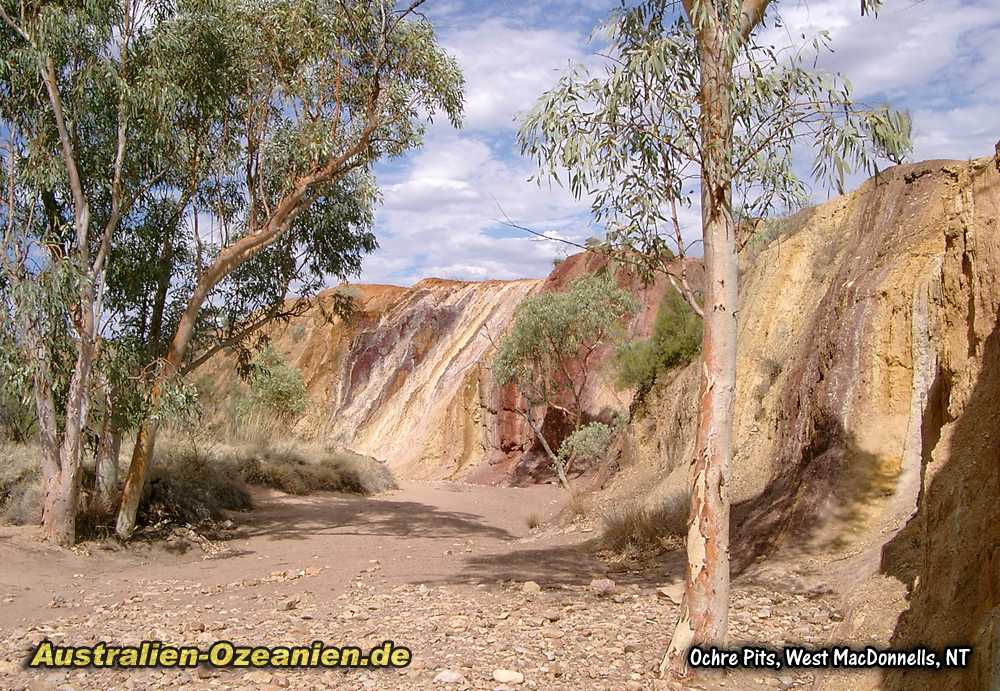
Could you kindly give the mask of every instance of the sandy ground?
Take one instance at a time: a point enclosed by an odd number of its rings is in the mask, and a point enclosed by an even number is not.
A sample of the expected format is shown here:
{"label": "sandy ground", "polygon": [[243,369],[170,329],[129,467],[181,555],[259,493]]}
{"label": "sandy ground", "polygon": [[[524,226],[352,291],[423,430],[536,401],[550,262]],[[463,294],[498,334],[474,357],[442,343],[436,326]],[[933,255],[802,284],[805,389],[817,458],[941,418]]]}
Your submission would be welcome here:
{"label": "sandy ground", "polygon": [[[0,527],[0,688],[120,689],[125,688],[483,688],[641,689],[662,687],[655,672],[675,621],[678,605],[656,588],[679,581],[682,555],[673,554],[643,573],[618,573],[597,559],[586,543],[596,534],[586,526],[529,531],[529,515],[545,520],[557,515],[565,498],[556,487],[500,488],[443,483],[404,483],[401,489],[372,499],[329,494],[304,497],[259,493],[255,512],[233,516],[237,526],[229,540],[209,543],[182,539],[121,549],[94,543],[73,551],[60,551],[38,542],[35,529]],[[413,663],[404,670],[229,670],[201,667],[191,670],[114,670],[34,671],[22,666],[29,649],[45,638],[64,645],[107,641],[128,645],[151,639],[204,646],[220,639],[251,645],[304,645],[316,640],[369,647],[390,639],[413,650]],[[735,583],[731,625],[733,640],[780,646],[784,641],[823,644],[839,617],[830,596],[793,576],[765,581],[743,577]],[[786,688],[812,685],[813,674],[788,670],[704,674],[693,683],[699,688]],[[613,589],[595,587],[593,579],[613,579]]]}

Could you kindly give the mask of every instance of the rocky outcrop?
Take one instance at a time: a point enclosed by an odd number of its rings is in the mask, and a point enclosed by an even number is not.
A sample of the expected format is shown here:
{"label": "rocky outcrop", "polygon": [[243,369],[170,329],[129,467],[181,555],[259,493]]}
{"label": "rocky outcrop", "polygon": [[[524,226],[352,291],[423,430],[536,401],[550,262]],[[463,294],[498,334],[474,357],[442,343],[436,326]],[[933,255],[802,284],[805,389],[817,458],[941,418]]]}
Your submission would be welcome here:
{"label": "rocky outcrop", "polygon": [[[989,158],[971,162],[934,161],[887,170],[854,192],[798,214],[764,250],[744,258],[733,482],[734,557],[742,569],[763,553],[791,556],[840,588],[854,608],[835,638],[897,646],[972,644],[977,650],[970,673],[933,676],[933,684],[947,688],[987,688],[997,660],[1000,583],[1000,337],[998,322],[1000,303],[1000,176]],[[698,362],[655,390],[645,415],[634,420],[625,454],[626,467],[612,491],[655,503],[683,488],[693,436]],[[885,675],[833,677],[831,688],[917,687],[919,672],[908,671]]]}
{"label": "rocky outcrop", "polygon": [[[307,413],[294,432],[386,460],[398,476],[413,478],[451,478],[491,484],[523,484],[551,479],[551,467],[518,410],[523,404],[512,387],[501,389],[494,385],[490,365],[496,345],[511,323],[516,308],[524,298],[536,292],[564,289],[574,278],[603,269],[608,261],[601,256],[580,254],[561,262],[546,280],[466,282],[426,278],[409,288],[374,285],[351,286],[357,310],[348,321],[328,318],[331,292],[320,295],[308,313],[272,330],[269,336],[272,346],[304,373],[311,402]],[[610,365],[613,348],[609,343],[596,352],[597,370],[583,396],[588,419],[610,419],[615,412],[627,412],[632,392],[615,390]],[[618,271],[619,283],[639,295],[642,308],[626,327],[632,337],[648,336],[665,283],[643,286],[626,272]],[[559,410],[539,411],[549,443],[557,445],[569,429]],[[221,359],[210,373],[211,387],[224,393],[236,386],[231,364]]]}
{"label": "rocky outcrop", "polygon": [[[990,159],[968,162],[934,161],[885,170],[852,193],[799,213],[768,232],[774,238],[743,256],[733,480],[734,562],[742,570],[763,554],[794,559],[800,574],[836,584],[850,607],[834,638],[896,646],[973,644],[973,669],[962,675],[936,675],[933,683],[946,688],[986,688],[1000,657],[1000,335],[1000,173]],[[536,291],[559,289],[575,277],[604,266],[601,257],[581,254],[564,262],[544,281],[466,283],[429,279],[410,288],[359,286],[359,312],[346,324],[321,318],[322,297],[313,311],[274,333],[274,344],[306,374],[314,406],[297,430],[387,460],[402,476],[507,483],[547,479],[546,465],[516,410],[516,393],[494,387],[489,369],[493,342],[505,331],[519,302]],[[635,412],[621,442],[620,473],[612,480],[606,504],[638,498],[653,505],[684,489],[693,438],[698,362],[666,376]],[[610,386],[608,349],[586,395],[588,415],[597,418],[629,409],[631,395]],[[644,307],[628,327],[632,337],[648,336],[665,284],[643,287],[620,271],[617,280],[639,294]],[[836,688],[914,688],[919,672],[824,677]],[[558,431],[558,416],[548,415],[545,425]]]}

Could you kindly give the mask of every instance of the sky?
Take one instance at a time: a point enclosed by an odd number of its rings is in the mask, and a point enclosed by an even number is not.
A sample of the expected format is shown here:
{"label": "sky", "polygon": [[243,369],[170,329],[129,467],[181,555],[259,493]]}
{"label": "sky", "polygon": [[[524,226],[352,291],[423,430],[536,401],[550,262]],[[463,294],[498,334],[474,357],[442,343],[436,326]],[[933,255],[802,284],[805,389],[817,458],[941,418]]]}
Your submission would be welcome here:
{"label": "sky", "polygon": [[[384,198],[376,216],[376,232],[381,248],[366,258],[360,282],[408,285],[426,277],[472,280],[540,277],[550,273],[554,260],[575,250],[562,243],[541,240],[503,225],[505,216],[521,225],[578,242],[601,232],[591,220],[589,204],[557,186],[528,181],[535,171],[533,163],[520,155],[516,139],[518,118],[572,63],[592,63],[597,46],[590,41],[591,31],[617,3],[612,0],[493,2],[478,0],[429,0],[424,6],[443,46],[458,60],[466,79],[464,124],[456,131],[444,119],[431,124],[422,147],[375,169]],[[964,159],[992,154],[1000,129],[1000,0],[886,0],[877,19],[860,17],[859,0],[781,0],[780,7],[785,29],[791,35],[829,31],[835,52],[824,57],[820,66],[849,76],[858,99],[908,110],[913,118],[913,160],[940,158]],[[693,239],[698,233],[696,213],[686,213],[685,234]],[[823,200],[830,192],[817,187],[813,197]]]}

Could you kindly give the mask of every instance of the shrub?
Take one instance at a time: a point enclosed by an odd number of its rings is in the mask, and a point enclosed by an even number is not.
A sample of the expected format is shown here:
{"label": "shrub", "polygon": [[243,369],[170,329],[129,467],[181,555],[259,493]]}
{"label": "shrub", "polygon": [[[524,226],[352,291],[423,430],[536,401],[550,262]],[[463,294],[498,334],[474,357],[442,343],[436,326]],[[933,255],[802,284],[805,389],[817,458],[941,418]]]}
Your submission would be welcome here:
{"label": "shrub", "polygon": [[666,547],[675,546],[682,543],[687,532],[687,523],[689,508],[689,498],[685,492],[677,492],[667,496],[657,507],[651,508],[637,502],[619,505],[609,511],[604,518],[604,528],[601,540],[603,548],[622,553],[632,551],[643,553],[660,551]]}
{"label": "shrub", "polygon": [[378,460],[347,451],[337,451],[321,447],[289,442],[279,444],[257,444],[234,447],[222,452],[219,461],[229,472],[247,484],[274,488],[287,493],[301,495],[316,491],[333,491],[372,494],[395,488],[396,484],[389,469]]}
{"label": "shrub", "polygon": [[238,411],[244,423],[259,426],[265,426],[268,419],[281,423],[289,423],[304,413],[307,405],[306,387],[300,371],[288,363],[276,352],[268,347],[257,356],[252,364],[249,379],[249,394],[238,404]]}
{"label": "shrub", "polygon": [[6,522],[16,525],[32,524],[40,522],[44,492],[38,447],[4,442],[0,441],[0,516]]}
{"label": "shrub", "polygon": [[246,511],[252,509],[252,500],[242,481],[211,460],[193,451],[175,452],[164,458],[156,459],[151,469],[147,486],[140,504],[139,514],[144,525],[152,525],[164,520],[173,523],[197,524],[207,520],[218,520],[224,517],[224,510]]}
{"label": "shrub", "polygon": [[617,383],[620,388],[637,388],[640,397],[650,390],[659,374],[689,363],[700,351],[702,336],[702,320],[676,291],[670,290],[664,296],[659,306],[651,338],[647,340],[633,341],[619,347],[616,354]]}
{"label": "shrub", "polygon": [[566,466],[571,460],[576,463],[592,464],[602,459],[607,451],[612,435],[612,428],[602,423],[596,422],[579,427],[563,440],[558,453],[559,460]]}

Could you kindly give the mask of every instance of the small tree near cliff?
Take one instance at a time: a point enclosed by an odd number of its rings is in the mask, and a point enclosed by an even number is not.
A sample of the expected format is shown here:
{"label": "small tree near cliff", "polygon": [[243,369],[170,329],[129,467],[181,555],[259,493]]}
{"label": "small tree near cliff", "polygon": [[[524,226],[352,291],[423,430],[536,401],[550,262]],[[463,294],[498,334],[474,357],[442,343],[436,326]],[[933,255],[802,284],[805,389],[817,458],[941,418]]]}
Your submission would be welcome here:
{"label": "small tree near cliff", "polygon": [[[526,402],[518,412],[524,417],[550,460],[564,488],[569,489],[565,463],[575,456],[575,448],[557,451],[543,433],[541,421],[535,415],[536,409],[545,406],[563,411],[575,432],[581,429],[584,393],[590,376],[595,350],[615,339],[621,331],[622,320],[635,313],[638,304],[630,294],[616,285],[609,275],[583,277],[573,282],[566,291],[544,293],[525,299],[516,311],[512,328],[500,343],[492,369],[498,386],[513,384]],[[593,449],[601,430],[593,430],[591,434],[577,435],[581,448]]]}
{"label": "small tree near cliff", "polygon": [[618,370],[618,386],[624,389],[633,388],[637,389],[636,400],[641,400],[652,387],[659,374],[686,364],[696,357],[700,350],[702,334],[702,320],[687,304],[677,291],[668,291],[661,300],[650,338],[621,344],[616,353],[616,363]]}
{"label": "small tree near cliff", "polygon": [[[565,75],[526,117],[521,133],[522,149],[536,158],[544,174],[558,178],[566,172],[571,192],[592,198],[594,214],[607,225],[610,244],[653,258],[651,265],[667,273],[697,313],[705,315],[695,455],[691,460],[687,579],[681,614],[660,671],[675,677],[687,675],[687,655],[691,645],[725,645],[728,630],[730,474],[733,452],[733,415],[737,354],[739,218],[735,208],[751,219],[766,215],[774,205],[792,206],[806,199],[807,184],[796,175],[792,156],[800,141],[814,146],[813,176],[842,189],[845,173],[852,168],[874,169],[878,157],[898,162],[909,149],[909,118],[884,106],[866,107],[854,101],[848,80],[816,69],[815,56],[829,43],[826,34],[785,49],[761,39],[766,24],[780,25],[777,0],[650,0],[615,11],[604,35],[610,39],[603,73],[595,75],[582,66]],[[699,197],[705,268],[705,300],[697,301],[685,279],[683,255],[687,248],[677,207],[691,204]],[[678,261],[659,262],[667,243],[674,242]],[[862,13],[876,10],[881,0],[861,0]]]}

